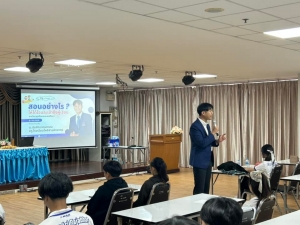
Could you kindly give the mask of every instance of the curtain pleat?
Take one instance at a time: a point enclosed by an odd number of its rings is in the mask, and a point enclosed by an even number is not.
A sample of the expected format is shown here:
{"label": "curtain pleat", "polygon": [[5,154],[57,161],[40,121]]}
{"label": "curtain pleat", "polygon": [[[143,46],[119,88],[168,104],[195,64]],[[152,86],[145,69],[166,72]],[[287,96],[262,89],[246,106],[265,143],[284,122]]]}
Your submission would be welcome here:
{"label": "curtain pleat", "polygon": [[228,139],[214,150],[215,154],[215,164],[218,165],[227,161],[237,161],[239,158],[243,163],[247,157],[252,164],[261,161],[262,157],[260,151],[261,146],[268,143],[274,146],[276,156],[277,160],[289,158],[290,155],[295,155],[298,141],[297,125],[298,83],[295,81],[286,81],[282,82],[262,83],[227,85],[205,86],[196,87],[161,89],[134,91],[128,91],[118,92],[117,95],[119,117],[119,134],[122,144],[126,145],[130,145],[130,137],[133,136],[136,145],[149,145],[149,134],[166,134],[170,133],[171,128],[176,125],[182,128],[184,132],[182,138],[181,152],[179,165],[183,167],[189,167],[189,162],[190,147],[189,128],[193,121],[197,119],[197,106],[203,102],[208,102],[214,105],[214,118],[220,129],[220,134],[226,133]]}

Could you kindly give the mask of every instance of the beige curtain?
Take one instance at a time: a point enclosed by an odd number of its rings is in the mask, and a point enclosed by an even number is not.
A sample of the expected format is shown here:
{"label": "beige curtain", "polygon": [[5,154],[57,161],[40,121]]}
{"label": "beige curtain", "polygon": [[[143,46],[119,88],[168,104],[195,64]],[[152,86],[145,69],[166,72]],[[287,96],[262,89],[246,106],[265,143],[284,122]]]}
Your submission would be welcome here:
{"label": "beige curtain", "polygon": [[268,143],[274,146],[275,154],[277,160],[284,159],[288,159],[290,155],[295,155],[298,141],[297,122],[298,86],[297,82],[274,82],[272,83],[246,84],[241,85],[241,131],[242,135],[241,144],[241,148],[244,158],[249,156],[250,162],[258,162],[261,158],[260,150],[261,146]]}
{"label": "beige curtain", "polygon": [[[149,115],[149,95],[150,91],[144,91],[119,92],[117,97],[118,113],[118,135],[120,139],[120,145],[135,145],[148,146],[149,127],[148,123]],[[131,155],[128,151],[124,159],[133,162],[131,161],[136,161],[139,159],[143,159],[143,155],[139,152],[134,155],[135,159],[131,159]]]}
{"label": "beige curtain", "polygon": [[214,117],[220,129],[220,133],[227,133],[227,140],[214,150],[216,165],[230,160],[235,161],[239,159],[245,162],[245,158],[249,158],[251,164],[261,160],[260,147],[264,144],[268,143],[274,146],[276,154],[278,160],[288,158],[296,153],[297,139],[297,103],[298,105],[297,93],[298,89],[296,81],[289,81],[285,82],[261,83],[229,85],[204,86],[193,88],[189,87],[185,88],[157,89],[151,90],[117,92],[119,119],[119,134],[122,144],[129,145],[130,137],[134,134],[135,140],[135,144],[148,146],[148,138],[149,134],[156,134],[169,133],[171,128],[176,125],[184,130],[179,166],[188,167],[190,148],[189,129],[191,124],[198,116],[196,111],[199,103],[208,102],[214,105]]}

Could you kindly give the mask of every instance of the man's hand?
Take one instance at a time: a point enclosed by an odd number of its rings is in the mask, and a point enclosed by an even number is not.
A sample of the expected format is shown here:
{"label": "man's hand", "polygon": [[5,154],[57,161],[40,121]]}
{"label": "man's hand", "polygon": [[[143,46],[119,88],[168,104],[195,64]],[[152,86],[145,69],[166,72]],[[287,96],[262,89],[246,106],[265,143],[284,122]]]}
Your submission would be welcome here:
{"label": "man's hand", "polygon": [[73,131],[74,132],[70,133],[70,136],[79,136],[79,134],[77,134]]}
{"label": "man's hand", "polygon": [[222,134],[222,136],[221,134],[218,140],[219,143],[224,142],[222,141],[226,140],[226,134]]}

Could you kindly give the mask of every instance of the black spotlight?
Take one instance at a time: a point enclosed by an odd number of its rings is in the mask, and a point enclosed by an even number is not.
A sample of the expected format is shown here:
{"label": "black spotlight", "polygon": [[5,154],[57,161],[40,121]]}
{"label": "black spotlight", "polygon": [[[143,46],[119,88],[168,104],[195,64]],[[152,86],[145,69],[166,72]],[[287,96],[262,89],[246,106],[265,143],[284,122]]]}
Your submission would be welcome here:
{"label": "black spotlight", "polygon": [[193,76],[193,75],[197,73],[195,72],[187,71],[186,70],[185,75],[182,79],[182,81],[185,85],[189,85],[193,83],[195,79]]}
{"label": "black spotlight", "polygon": [[140,79],[143,74],[144,69],[143,65],[141,66],[132,65],[132,71],[130,71],[129,76],[129,77],[132,81],[136,81]]}
{"label": "black spotlight", "polygon": [[31,60],[31,55],[35,55],[35,57],[37,57],[37,54],[35,53],[29,53],[29,60],[26,64],[26,67],[31,71],[29,72],[34,73],[40,70],[41,67],[43,66],[44,60],[42,53],[40,51],[40,56],[41,58],[32,58]]}

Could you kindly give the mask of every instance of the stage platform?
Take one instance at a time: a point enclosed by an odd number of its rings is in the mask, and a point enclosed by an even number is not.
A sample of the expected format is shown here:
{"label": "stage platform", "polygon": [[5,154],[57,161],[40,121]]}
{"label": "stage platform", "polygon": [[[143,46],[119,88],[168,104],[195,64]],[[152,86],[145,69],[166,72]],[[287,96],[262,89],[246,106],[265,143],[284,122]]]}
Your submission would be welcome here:
{"label": "stage platform", "polygon": [[[68,175],[73,181],[77,181],[97,178],[104,177],[103,170],[102,168],[104,163],[102,162],[88,161],[76,162],[49,162],[51,172],[62,172]],[[38,186],[39,180],[26,180],[26,181],[10,183],[6,184],[0,184],[0,191],[4,191],[8,190],[19,189],[19,185],[27,184],[27,188],[36,187]],[[123,169],[121,174],[137,173],[146,171],[147,164],[137,164],[127,163],[122,165]]]}

